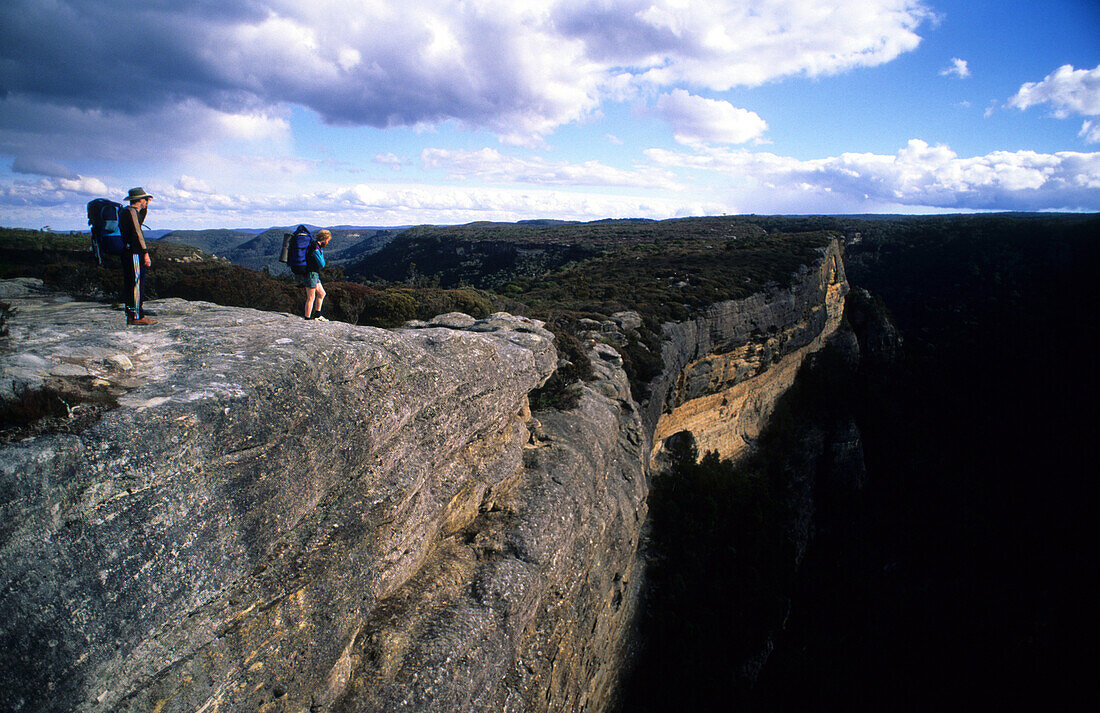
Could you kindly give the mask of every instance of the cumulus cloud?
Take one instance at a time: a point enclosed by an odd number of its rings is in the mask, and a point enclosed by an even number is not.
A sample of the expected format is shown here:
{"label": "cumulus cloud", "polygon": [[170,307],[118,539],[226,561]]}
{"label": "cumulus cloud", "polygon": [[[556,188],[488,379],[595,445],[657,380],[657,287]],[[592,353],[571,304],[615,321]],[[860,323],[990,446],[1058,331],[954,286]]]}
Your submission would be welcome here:
{"label": "cumulus cloud", "polygon": [[872,66],[889,61],[919,45],[918,27],[933,16],[920,0],[792,0],[711,2],[676,0],[627,0],[615,3],[593,3],[582,0],[569,0],[555,4],[551,17],[564,34],[584,40],[587,56],[608,66],[626,67],[637,77],[660,87],[681,83],[722,91],[734,86],[754,86],[779,77],[801,74],[811,76],[834,74],[859,66]]}
{"label": "cumulus cloud", "polygon": [[970,72],[967,61],[959,58],[952,58],[951,64],[943,69],[939,72],[940,76],[954,76],[960,78],[966,78],[970,76]]}
{"label": "cumulus cloud", "polygon": [[[1100,153],[1067,152],[997,151],[981,156],[961,157],[949,147],[913,140],[894,154],[851,153],[811,160],[728,147],[698,144],[690,150],[649,149],[646,154],[652,165],[625,172],[597,164],[576,164],[507,156],[496,150],[466,151],[427,150],[421,157],[425,172],[444,171],[449,178],[465,174],[497,185],[471,183],[448,185],[375,183],[317,188],[201,193],[186,175],[170,185],[146,185],[157,197],[154,220],[157,226],[220,227],[231,224],[260,227],[296,221],[361,224],[458,223],[479,220],[515,220],[543,216],[584,220],[608,217],[667,217],[745,212],[768,213],[914,212],[945,210],[1100,210]],[[0,216],[29,224],[72,224],[90,195],[125,195],[125,187],[59,179],[0,181]],[[674,183],[679,169],[693,169],[690,190],[652,194],[636,187],[660,180]],[[587,182],[594,188],[578,192],[571,187]]]}
{"label": "cumulus cloud", "polygon": [[1019,91],[1009,100],[1008,105],[1023,110],[1042,104],[1050,104],[1056,117],[1065,118],[1073,114],[1088,116],[1100,115],[1100,66],[1091,70],[1077,70],[1071,65],[1063,65],[1039,82],[1032,82],[1022,85]]}
{"label": "cumulus cloud", "polygon": [[657,112],[671,125],[676,141],[690,145],[701,143],[720,143],[739,144],[760,138],[767,128],[766,122],[753,112],[735,107],[727,102],[692,95],[680,88],[668,94],[661,95],[657,102]]}
{"label": "cumulus cloud", "polygon": [[214,192],[206,181],[184,174],[179,179],[176,183],[175,187],[182,191],[190,193],[209,194]]}
{"label": "cumulus cloud", "polygon": [[932,146],[920,140],[912,140],[895,155],[852,153],[821,159],[803,160],[771,154],[709,147],[689,154],[651,148],[647,153],[659,165],[717,171],[730,177],[737,188],[750,192],[757,189],[786,192],[796,203],[800,196],[826,196],[836,211],[840,205],[893,206],[947,209],[1038,210],[1100,210],[1100,153],[1060,152],[1052,155],[1026,151],[999,151],[971,158],[960,157],[947,146]]}
{"label": "cumulus cloud", "polygon": [[[509,143],[533,145],[557,127],[590,116],[604,101],[629,95],[633,89],[685,85],[721,90],[792,75],[818,76],[887,62],[919,44],[918,28],[931,16],[923,0],[729,0],[623,0],[613,3],[566,0],[520,3],[509,0],[451,3],[424,0],[384,3],[377,0],[314,0],[308,4],[269,0],[139,4],[131,12],[135,33],[118,33],[117,3],[107,0],[13,0],[0,6],[0,23],[5,29],[5,61],[0,67],[0,83],[7,99],[79,112],[67,117],[78,123],[126,123],[126,117],[151,118],[198,105],[225,120],[210,131],[251,139],[280,131],[278,106],[308,107],[331,124],[381,127],[433,125],[449,121],[494,132]],[[28,132],[36,123],[28,113],[13,129]],[[131,82],[130,91],[119,91],[120,79]]]}
{"label": "cumulus cloud", "polygon": [[[120,197],[125,195],[125,190],[119,189],[111,190],[102,180],[92,177],[78,177],[76,178],[44,178],[34,181],[14,181],[0,185],[0,207],[20,206],[30,208],[36,211],[46,208],[58,206],[71,206],[71,214],[78,216],[87,214],[83,212],[84,204],[92,197],[98,197],[113,193]],[[63,220],[57,224],[73,222],[71,219]],[[38,220],[31,220],[29,224],[37,224]]]}
{"label": "cumulus cloud", "polygon": [[641,187],[668,190],[680,190],[684,187],[668,172],[650,167],[626,171],[593,161],[578,164],[551,161],[538,157],[524,159],[505,155],[490,147],[474,151],[431,148],[423,151],[421,157],[425,169],[440,169],[446,171],[452,179],[473,179],[498,184],[562,185],[575,186]]}
{"label": "cumulus cloud", "polygon": [[1085,139],[1086,143],[1100,143],[1100,122],[1094,122],[1090,120],[1085,120],[1078,135]]}

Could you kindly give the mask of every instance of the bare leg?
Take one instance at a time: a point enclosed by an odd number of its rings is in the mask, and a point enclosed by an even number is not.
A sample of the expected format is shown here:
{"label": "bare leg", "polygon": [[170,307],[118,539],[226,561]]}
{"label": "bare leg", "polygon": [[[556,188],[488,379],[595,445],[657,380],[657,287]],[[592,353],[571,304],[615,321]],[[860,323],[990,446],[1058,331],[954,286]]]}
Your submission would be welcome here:
{"label": "bare leg", "polygon": [[320,282],[319,282],[316,288],[317,299],[316,300],[316,310],[319,314],[322,310],[323,302],[327,294]]}
{"label": "bare leg", "polygon": [[306,295],[304,315],[306,319],[309,319],[311,315],[315,297],[316,289],[306,287]]}

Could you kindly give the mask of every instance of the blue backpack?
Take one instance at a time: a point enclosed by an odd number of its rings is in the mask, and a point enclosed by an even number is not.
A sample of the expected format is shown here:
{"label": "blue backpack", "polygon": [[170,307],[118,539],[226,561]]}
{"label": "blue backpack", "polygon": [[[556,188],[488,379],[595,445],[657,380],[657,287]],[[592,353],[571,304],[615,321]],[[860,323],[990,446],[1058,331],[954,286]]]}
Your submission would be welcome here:
{"label": "blue backpack", "polygon": [[307,260],[313,241],[313,237],[309,230],[303,225],[299,225],[295,231],[289,238],[287,244],[287,256],[286,263],[295,274],[304,274],[308,271]]}
{"label": "blue backpack", "polygon": [[103,255],[121,255],[127,252],[128,246],[124,240],[119,227],[119,213],[123,206],[119,203],[103,198],[91,200],[87,205],[88,222],[91,230],[92,251],[99,264],[103,265]]}

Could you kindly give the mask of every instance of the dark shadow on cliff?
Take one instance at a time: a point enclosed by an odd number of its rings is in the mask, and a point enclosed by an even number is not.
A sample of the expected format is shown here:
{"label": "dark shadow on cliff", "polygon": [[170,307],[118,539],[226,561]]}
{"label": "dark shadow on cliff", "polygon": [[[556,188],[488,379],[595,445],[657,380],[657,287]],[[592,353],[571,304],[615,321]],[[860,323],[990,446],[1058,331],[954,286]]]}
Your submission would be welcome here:
{"label": "dark shadow on cliff", "polygon": [[[806,545],[818,485],[835,490],[862,477],[861,466],[838,458],[832,445],[848,435],[850,424],[847,384],[851,374],[850,340],[843,338],[812,357],[794,384],[781,399],[754,452],[736,466],[710,452],[699,459],[691,433],[681,433],[666,442],[671,466],[655,476],[650,496],[649,579],[640,627],[641,651],[635,668],[624,685],[619,710],[625,713],[737,710],[748,704],[753,684],[770,649],[773,636],[786,619],[800,556]],[[837,469],[857,470],[854,477]]]}
{"label": "dark shadow on cliff", "polygon": [[[750,604],[731,592],[739,583],[728,576],[732,525],[708,526],[702,514],[716,497],[711,476],[677,488],[657,480],[652,498],[655,546],[672,560],[657,560],[639,667],[624,689],[624,712],[680,710],[812,711],[1067,710],[1086,685],[1086,626],[1092,607],[1084,573],[1091,569],[1092,492],[1088,448],[1097,382],[1093,362],[1100,224],[1096,216],[954,216],[859,225],[863,240],[847,257],[849,280],[882,298],[876,305],[892,312],[905,339],[904,350],[884,356],[881,341],[858,319],[864,357],[848,398],[862,433],[868,484],[859,492],[817,487],[813,536],[796,577],[773,568],[774,596],[789,575],[790,614],[754,687],[738,676],[745,663],[733,654],[753,648],[734,638],[749,629],[727,624],[734,616],[775,617],[775,610],[730,611]],[[660,587],[681,577],[681,587],[712,591],[679,601]],[[670,526],[661,497],[686,499]],[[696,540],[668,529],[696,532]]]}
{"label": "dark shadow on cliff", "polygon": [[879,294],[894,314],[907,342],[898,361],[863,361],[856,400],[869,476],[865,491],[842,507],[820,507],[815,538],[797,580],[791,617],[751,698],[751,709],[766,711],[997,710],[1064,709],[1082,689],[1086,664],[1079,654],[1088,648],[1081,627],[1091,609],[1082,573],[1090,566],[1091,501],[1086,448],[1096,386],[1090,334],[1096,313],[1097,220],[998,219],[966,219],[940,230],[870,240],[848,262],[850,280]]}

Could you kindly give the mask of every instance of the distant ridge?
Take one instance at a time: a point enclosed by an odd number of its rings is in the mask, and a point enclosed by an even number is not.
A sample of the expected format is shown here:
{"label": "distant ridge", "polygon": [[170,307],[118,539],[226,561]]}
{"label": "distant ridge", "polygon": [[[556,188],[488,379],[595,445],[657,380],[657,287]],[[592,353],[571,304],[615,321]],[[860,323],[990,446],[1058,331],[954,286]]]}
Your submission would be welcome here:
{"label": "distant ridge", "polygon": [[[159,239],[167,242],[192,246],[210,254],[225,258],[234,264],[258,270],[265,270],[274,275],[286,273],[287,267],[278,261],[284,233],[291,232],[297,227],[298,223],[286,226],[277,226],[264,229],[219,229],[166,231]],[[333,232],[333,243],[326,252],[327,262],[335,266],[354,262],[382,248],[407,227],[385,227],[334,226],[327,228]],[[304,223],[314,233],[320,226]]]}

